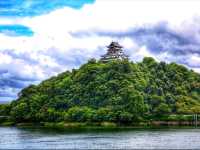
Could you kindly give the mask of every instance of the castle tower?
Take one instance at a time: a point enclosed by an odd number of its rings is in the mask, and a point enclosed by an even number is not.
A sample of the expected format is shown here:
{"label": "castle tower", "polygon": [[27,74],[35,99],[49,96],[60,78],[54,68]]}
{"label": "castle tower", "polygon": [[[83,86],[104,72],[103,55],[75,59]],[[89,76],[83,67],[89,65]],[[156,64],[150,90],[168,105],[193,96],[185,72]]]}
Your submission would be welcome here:
{"label": "castle tower", "polygon": [[124,48],[120,45],[119,44],[118,42],[110,42],[112,43],[108,46],[107,47],[108,49],[106,54],[102,56],[100,60],[103,62],[107,62],[111,60],[115,60],[118,59],[122,60],[124,59],[128,59],[128,56],[124,54],[122,48]]}

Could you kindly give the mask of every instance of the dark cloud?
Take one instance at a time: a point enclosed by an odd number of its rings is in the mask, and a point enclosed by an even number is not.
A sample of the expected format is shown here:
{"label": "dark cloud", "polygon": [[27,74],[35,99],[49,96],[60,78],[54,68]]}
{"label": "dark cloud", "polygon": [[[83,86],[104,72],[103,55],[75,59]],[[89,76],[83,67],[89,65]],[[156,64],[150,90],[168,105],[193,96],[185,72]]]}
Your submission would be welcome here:
{"label": "dark cloud", "polygon": [[[6,88],[1,88],[0,91],[0,97],[9,97],[13,99],[16,97],[16,91],[18,90],[19,92],[20,89],[13,89],[15,88],[9,89],[8,87]],[[0,99],[1,100],[2,99],[3,101],[3,98]]]}
{"label": "dark cloud", "polygon": [[1,62],[4,64],[0,64],[0,101],[6,100],[12,100],[16,98],[19,91],[25,87],[31,84],[36,84],[40,82],[40,80],[37,75],[38,74],[34,74],[26,73],[30,71],[29,70],[25,70],[24,66],[29,65],[31,68],[31,64],[33,67],[33,64],[36,65],[36,62],[33,63],[31,59],[30,58],[30,54],[26,53],[21,55],[16,53],[16,51],[12,50],[2,50],[0,51],[1,57],[9,56],[10,60],[9,64],[7,61],[7,63]]}
{"label": "dark cloud", "polygon": [[8,70],[4,71],[6,70],[0,70],[0,98],[1,96],[0,100],[4,100],[4,98],[5,96],[7,100],[10,96],[10,99],[12,99],[16,98],[18,92],[23,88],[27,86],[32,83],[36,83],[36,81],[32,79],[27,78],[23,78],[16,74],[12,73],[11,74]]}
{"label": "dark cloud", "polygon": [[21,51],[21,53],[17,53],[14,49],[5,49],[7,50],[2,50],[2,52],[1,53],[9,56],[13,58],[11,59],[17,59],[22,60],[29,64],[36,65],[38,65],[38,61],[32,58],[31,59],[31,55],[29,51],[26,51],[22,53]]}
{"label": "dark cloud", "polygon": [[15,80],[8,78],[10,79],[5,79],[1,78],[0,81],[0,87],[4,87],[4,86],[8,87],[17,88],[22,88],[26,86],[26,85],[23,81]]}
{"label": "dark cloud", "polygon": [[97,58],[105,52],[101,50],[104,48],[100,47],[96,47],[96,48],[91,50],[87,49],[79,48],[74,49],[70,49],[70,51],[65,50],[61,51],[55,48],[51,48],[44,52],[43,51],[43,55],[47,55],[51,57],[52,58],[54,58],[57,63],[62,66],[70,66],[70,68],[72,68],[77,67],[86,62],[90,59],[93,58]]}
{"label": "dark cloud", "polygon": [[[187,32],[189,31],[185,31],[179,32],[174,29],[170,28],[167,23],[163,22],[155,25],[146,25],[129,29],[129,30],[121,32],[115,31],[117,32],[103,31],[99,30],[87,31],[71,32],[70,34],[75,37],[78,38],[82,38],[95,35],[98,36],[106,37],[110,37],[116,39],[120,39],[129,38],[133,40],[138,46],[139,47],[145,46],[149,51],[151,54],[156,56],[161,55],[166,52],[169,56],[168,58],[167,56],[168,61],[174,61],[179,63],[184,64],[190,67],[200,67],[200,65],[199,64],[191,63],[187,62],[190,61],[190,56],[194,54],[198,56],[200,60],[200,39],[198,39],[196,35],[192,35]],[[196,32],[199,34],[200,36],[200,32]]]}
{"label": "dark cloud", "polygon": [[182,34],[170,29],[166,23],[159,23],[161,24],[145,26],[133,28],[123,32],[114,32],[104,31],[94,30],[89,32],[87,31],[73,32],[69,33],[74,37],[81,38],[94,35],[94,34],[98,36],[107,36],[115,38],[123,38],[128,37],[132,39],[138,43],[136,44],[147,46],[150,51],[154,53],[160,53],[166,51],[167,51],[174,54],[184,54],[189,52],[194,53],[194,52],[199,53],[200,53],[199,43],[197,42],[195,38],[189,37],[184,37]]}

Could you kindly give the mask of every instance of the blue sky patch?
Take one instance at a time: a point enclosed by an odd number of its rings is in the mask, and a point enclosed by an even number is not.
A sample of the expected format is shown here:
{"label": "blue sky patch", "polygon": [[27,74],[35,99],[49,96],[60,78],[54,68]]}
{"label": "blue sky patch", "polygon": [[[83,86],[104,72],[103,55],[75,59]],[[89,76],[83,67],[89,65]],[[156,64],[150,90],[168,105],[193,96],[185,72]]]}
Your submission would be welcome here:
{"label": "blue sky patch", "polygon": [[0,0],[0,16],[3,17],[21,17],[32,16],[36,16],[48,13],[56,9],[62,8],[65,7],[70,7],[75,9],[79,9],[85,4],[91,4],[95,2],[95,0]]}
{"label": "blue sky patch", "polygon": [[21,25],[0,25],[0,33],[2,33],[8,36],[33,36],[34,32],[29,28],[25,26]]}

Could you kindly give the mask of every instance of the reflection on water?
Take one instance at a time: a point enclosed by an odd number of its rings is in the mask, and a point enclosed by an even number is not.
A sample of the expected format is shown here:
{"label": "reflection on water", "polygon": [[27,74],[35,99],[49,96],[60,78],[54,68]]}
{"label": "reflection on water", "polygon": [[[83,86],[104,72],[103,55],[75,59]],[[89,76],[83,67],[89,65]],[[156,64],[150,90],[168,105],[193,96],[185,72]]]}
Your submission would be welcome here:
{"label": "reflection on water", "polygon": [[138,130],[110,131],[104,132],[100,131],[73,132],[63,131],[58,131],[52,130],[24,128],[6,127],[0,127],[0,149],[60,149],[75,148],[86,149],[90,148],[103,149],[112,149],[110,148],[119,149],[125,149],[123,148],[130,149],[136,148],[140,149],[142,148],[151,149],[175,148],[184,149],[193,149],[200,148],[200,129],[176,129]]}

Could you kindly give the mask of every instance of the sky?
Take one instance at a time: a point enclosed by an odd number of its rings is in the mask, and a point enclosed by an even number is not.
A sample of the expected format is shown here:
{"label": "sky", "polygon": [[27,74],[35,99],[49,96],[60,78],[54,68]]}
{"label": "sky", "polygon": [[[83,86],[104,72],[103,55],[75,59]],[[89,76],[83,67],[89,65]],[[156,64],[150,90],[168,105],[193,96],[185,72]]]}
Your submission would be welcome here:
{"label": "sky", "polygon": [[79,67],[82,64],[86,63],[89,59],[94,58],[99,59],[106,51],[106,47],[112,41],[118,41],[124,48],[125,53],[129,55],[131,60],[135,62],[141,61],[145,57],[152,57],[158,61],[173,62],[183,65],[200,73],[200,1],[196,0],[124,0],[0,0],[0,102],[13,100],[17,98],[17,93],[23,88],[31,84],[37,84],[48,78],[64,71]]}

